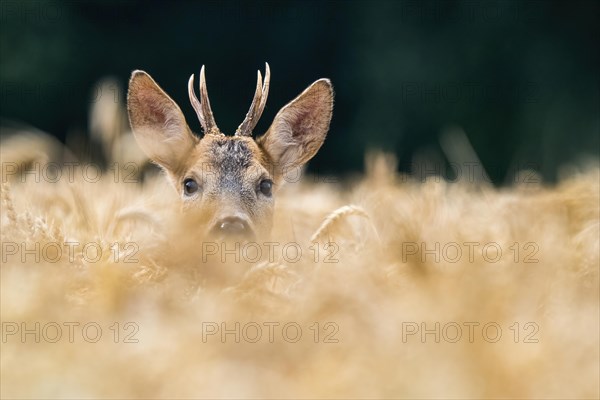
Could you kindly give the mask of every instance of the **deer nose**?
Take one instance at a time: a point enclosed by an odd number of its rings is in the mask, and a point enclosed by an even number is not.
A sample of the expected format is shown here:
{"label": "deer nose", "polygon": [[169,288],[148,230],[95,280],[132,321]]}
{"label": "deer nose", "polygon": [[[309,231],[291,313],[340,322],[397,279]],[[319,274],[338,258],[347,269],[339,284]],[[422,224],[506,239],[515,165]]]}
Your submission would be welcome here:
{"label": "deer nose", "polygon": [[245,236],[251,232],[250,227],[248,223],[243,219],[239,217],[226,217],[217,221],[213,228],[213,232],[218,233],[222,235],[229,236]]}

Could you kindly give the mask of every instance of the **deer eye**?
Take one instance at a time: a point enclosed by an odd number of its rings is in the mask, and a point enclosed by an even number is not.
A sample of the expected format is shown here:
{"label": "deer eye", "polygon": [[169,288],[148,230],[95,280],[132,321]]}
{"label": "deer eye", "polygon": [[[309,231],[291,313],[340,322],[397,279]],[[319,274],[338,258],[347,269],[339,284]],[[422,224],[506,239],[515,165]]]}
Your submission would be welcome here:
{"label": "deer eye", "polygon": [[273,183],[270,179],[265,179],[260,182],[259,187],[260,192],[264,195],[268,197],[272,196],[272,187]]}
{"label": "deer eye", "polygon": [[188,178],[184,180],[184,191],[186,195],[191,195],[198,191],[199,187],[198,183],[193,179],[192,178]]}

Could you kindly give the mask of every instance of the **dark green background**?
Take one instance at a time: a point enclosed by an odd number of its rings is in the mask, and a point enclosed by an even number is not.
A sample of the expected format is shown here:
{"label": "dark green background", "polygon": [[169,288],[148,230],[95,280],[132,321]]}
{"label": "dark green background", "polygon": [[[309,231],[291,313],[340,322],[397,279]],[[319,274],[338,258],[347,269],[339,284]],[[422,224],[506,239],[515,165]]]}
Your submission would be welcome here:
{"label": "dark green background", "polygon": [[187,78],[205,63],[211,103],[220,129],[232,133],[245,115],[253,93],[257,71],[268,60],[272,71],[271,94],[257,132],[265,131],[278,109],[316,79],[329,76],[336,88],[336,104],[329,138],[311,165],[312,171],[343,173],[362,170],[365,150],[376,147],[395,152],[404,171],[417,153],[434,154],[439,151],[439,134],[450,126],[461,126],[494,181],[502,182],[510,169],[520,165],[539,169],[546,179],[553,180],[560,165],[578,160],[583,155],[599,156],[599,133],[600,9],[597,1],[429,1],[309,2],[83,1],[53,2],[1,1],[1,115],[5,121],[23,121],[63,139],[68,131],[87,129],[87,114],[94,84],[105,76],[114,76],[124,85],[133,69],[145,69],[180,104],[193,130],[200,128],[187,97]]}

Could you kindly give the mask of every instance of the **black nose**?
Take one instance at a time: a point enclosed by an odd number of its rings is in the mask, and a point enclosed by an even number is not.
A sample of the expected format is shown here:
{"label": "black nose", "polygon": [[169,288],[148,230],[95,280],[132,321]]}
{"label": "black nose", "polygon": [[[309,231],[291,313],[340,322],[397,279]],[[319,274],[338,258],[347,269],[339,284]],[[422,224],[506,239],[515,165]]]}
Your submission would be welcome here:
{"label": "black nose", "polygon": [[250,232],[250,228],[247,222],[241,218],[237,217],[228,217],[218,220],[213,228],[214,233],[219,233],[223,235],[230,236],[245,236]]}

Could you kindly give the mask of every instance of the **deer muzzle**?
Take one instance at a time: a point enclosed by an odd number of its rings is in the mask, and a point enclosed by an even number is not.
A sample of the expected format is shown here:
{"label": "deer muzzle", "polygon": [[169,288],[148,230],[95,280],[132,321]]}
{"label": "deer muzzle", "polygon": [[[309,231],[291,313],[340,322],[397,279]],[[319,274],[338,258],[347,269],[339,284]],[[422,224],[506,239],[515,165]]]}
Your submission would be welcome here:
{"label": "deer muzzle", "polygon": [[237,214],[239,215],[233,215],[223,216],[216,219],[209,231],[210,237],[220,240],[229,241],[229,240],[244,241],[255,239],[256,235],[249,219],[243,215]]}

